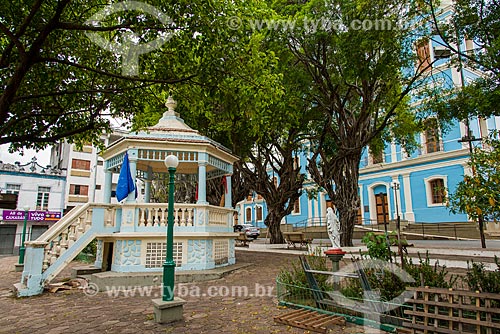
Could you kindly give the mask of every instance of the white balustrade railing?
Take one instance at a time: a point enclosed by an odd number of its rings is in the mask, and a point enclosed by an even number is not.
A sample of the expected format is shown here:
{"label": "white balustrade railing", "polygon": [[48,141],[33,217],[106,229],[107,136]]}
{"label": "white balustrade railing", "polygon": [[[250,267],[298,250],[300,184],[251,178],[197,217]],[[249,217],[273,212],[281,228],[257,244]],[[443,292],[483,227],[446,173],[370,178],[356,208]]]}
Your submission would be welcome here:
{"label": "white balustrade railing", "polygon": [[[208,205],[174,203],[174,226],[201,226],[206,225],[205,223],[197,222],[196,212],[202,210],[208,213],[208,226],[227,226],[229,227],[233,224],[230,224],[234,210],[227,208]],[[166,226],[168,219],[168,203],[141,203],[135,205],[139,212],[138,221],[138,226],[143,227]]]}
{"label": "white balustrade railing", "polygon": [[[168,203],[141,203],[136,205],[139,211],[138,222],[138,226],[150,227],[155,226],[166,226],[168,219]],[[194,226],[194,215],[196,204],[188,204],[174,203],[174,226]]]}
{"label": "white balustrade railing", "polygon": [[233,213],[233,210],[225,208],[210,206],[209,209],[209,225],[212,226],[222,226],[226,227],[232,226],[231,222],[231,218]]}
{"label": "white balustrade railing", "polygon": [[34,241],[36,244],[44,244],[44,253],[42,269],[44,272],[51,265],[55,263],[58,258],[92,227],[92,217],[94,208],[100,208],[104,209],[104,227],[115,227],[115,214],[116,208],[110,205],[85,204],[85,205],[75,208]]}
{"label": "white balustrade railing", "polygon": [[[111,205],[86,204],[71,211],[52,227],[39,237],[35,243],[44,243],[44,256],[42,270],[44,271],[49,267],[56,262],[58,258],[92,227],[92,220],[93,210],[96,208],[104,209],[104,220],[103,224],[105,228],[116,226],[116,210],[121,206]],[[196,225],[201,226],[206,224],[195,224],[196,216],[195,218],[196,210],[203,210],[208,213],[208,226],[230,227],[233,210],[226,208],[208,205],[174,203],[174,226],[178,226],[187,227]],[[168,217],[168,203],[139,203],[131,205],[138,209],[138,215],[137,226],[141,227],[167,226]],[[124,205],[131,206],[129,203]]]}

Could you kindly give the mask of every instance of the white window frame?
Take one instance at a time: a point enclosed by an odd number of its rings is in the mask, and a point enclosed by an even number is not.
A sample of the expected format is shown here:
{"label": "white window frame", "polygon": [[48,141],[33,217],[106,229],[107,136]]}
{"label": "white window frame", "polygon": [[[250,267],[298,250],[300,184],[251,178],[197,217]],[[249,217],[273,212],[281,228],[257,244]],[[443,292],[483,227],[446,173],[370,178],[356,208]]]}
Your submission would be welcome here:
{"label": "white window frame", "polygon": [[[256,205],[255,208],[255,221],[260,222],[262,222],[264,218],[263,217],[263,206],[261,205]],[[259,210],[261,210],[261,219],[258,219],[259,215],[258,216],[257,210],[261,209]]]}
{"label": "white window frame", "polygon": [[[48,210],[49,205],[50,191],[50,187],[39,186],[38,189],[37,193],[36,206],[37,210]],[[40,194],[42,195],[41,197],[41,201],[40,206],[38,202]]]}
{"label": "white window frame", "polygon": [[429,117],[431,118],[426,119],[426,121],[430,119],[435,119],[437,123],[438,126],[436,136],[437,136],[438,144],[438,151],[432,152],[428,152],[427,141],[428,140],[427,135],[427,130],[424,130],[421,134],[421,141],[422,153],[425,154],[433,154],[440,153],[444,152],[444,146],[442,134],[437,118],[433,117]]}
{"label": "white window frame", "polygon": [[[19,194],[21,189],[21,184],[7,183],[6,186],[6,193],[9,194]],[[9,188],[12,187],[14,188]]]}
{"label": "white window frame", "polygon": [[431,181],[438,179],[442,179],[443,180],[444,188],[446,189],[448,188],[447,181],[447,176],[445,175],[434,175],[423,179],[425,180],[424,181],[426,193],[426,197],[427,205],[429,207],[441,207],[446,206],[447,198],[448,197],[446,191],[444,195],[444,199],[443,203],[433,203],[433,198],[432,194]]}
{"label": "white window frame", "polygon": [[294,208],[291,213],[293,215],[301,215],[301,204],[300,197],[297,199],[298,203],[298,210],[299,211],[295,212],[295,201],[292,205],[294,206]]}
{"label": "white window frame", "polygon": [[[253,217],[252,208],[249,206],[248,205],[245,209],[245,222],[247,223],[251,223],[253,219]],[[250,220],[246,219],[248,218],[248,212],[250,212]]]}
{"label": "white window frame", "polygon": [[380,162],[374,162],[375,159],[374,154],[371,153],[369,147],[367,152],[368,154],[368,166],[378,165],[383,164],[386,162],[385,153],[385,145],[380,154],[381,154],[382,161]]}

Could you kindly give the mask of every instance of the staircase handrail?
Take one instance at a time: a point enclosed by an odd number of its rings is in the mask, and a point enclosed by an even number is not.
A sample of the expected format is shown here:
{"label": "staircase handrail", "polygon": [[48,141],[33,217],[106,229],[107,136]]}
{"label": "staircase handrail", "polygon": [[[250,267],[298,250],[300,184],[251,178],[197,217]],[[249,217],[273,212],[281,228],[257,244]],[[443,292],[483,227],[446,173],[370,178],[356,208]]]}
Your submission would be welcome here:
{"label": "staircase handrail", "polygon": [[50,242],[53,238],[57,236],[66,228],[76,219],[90,207],[112,207],[114,204],[103,204],[88,203],[74,208],[64,216],[50,228],[41,235],[35,240],[26,242],[26,244],[38,244],[42,242]]}

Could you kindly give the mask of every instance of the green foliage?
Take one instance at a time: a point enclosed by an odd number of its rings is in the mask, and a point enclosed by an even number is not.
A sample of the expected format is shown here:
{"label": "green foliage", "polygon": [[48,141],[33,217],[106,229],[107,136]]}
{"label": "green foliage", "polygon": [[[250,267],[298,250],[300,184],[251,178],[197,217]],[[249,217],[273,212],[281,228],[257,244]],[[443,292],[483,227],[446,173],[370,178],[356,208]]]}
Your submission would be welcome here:
{"label": "green foliage", "polygon": [[[495,139],[489,139],[484,142],[485,149],[475,148],[468,164],[472,170],[472,174],[464,176],[464,180],[459,183],[454,191],[450,192],[448,206],[452,213],[460,212],[469,215],[472,219],[477,220],[481,214],[485,220],[496,222],[500,220],[500,163],[500,141]],[[492,137],[498,135],[492,133]]]}
{"label": "green foliage", "polygon": [[91,255],[95,257],[97,252],[97,240],[95,239],[87,245],[82,251],[82,253],[88,254]]}
{"label": "green foliage", "polygon": [[[477,116],[487,118],[494,115],[500,115],[500,63],[498,55],[500,51],[500,7],[496,1],[472,0],[459,0],[454,2],[454,10],[447,25],[442,22],[435,22],[442,16],[438,13],[438,8],[432,8],[435,14],[433,25],[438,28],[435,29],[441,40],[450,50],[452,54],[452,63],[458,67],[472,68],[481,72],[479,79],[462,87],[450,91],[435,98],[431,106],[437,113],[442,120],[463,120]],[[457,50],[456,45],[457,38],[463,41],[465,39],[473,40],[474,44],[470,45],[468,50]],[[429,5],[434,2],[428,1]]]}
{"label": "green foliage", "polygon": [[97,248],[97,240],[95,239],[91,242],[77,255],[76,260],[79,261],[87,263],[92,263],[94,262],[96,258]]}
{"label": "green foliage", "polygon": [[[91,16],[105,9],[105,3],[98,1],[64,0],[36,6],[29,1],[1,2],[2,18],[0,24],[0,84],[3,88],[0,94],[0,143],[11,143],[11,149],[26,147],[41,148],[62,137],[68,137],[70,141],[98,143],[100,134],[110,128],[109,117],[120,117],[130,120],[134,114],[147,117],[135,119],[139,127],[158,119],[158,115],[152,115],[152,110],[163,113],[163,97],[181,82],[194,86],[202,86],[216,91],[218,82],[223,81],[230,86],[233,78],[241,78],[240,82],[254,78],[254,84],[273,85],[279,90],[280,85],[266,74],[271,56],[268,52],[254,53],[258,39],[246,29],[231,29],[228,24],[229,17],[245,18],[265,16],[265,4],[259,1],[203,2],[150,0],[146,3],[170,18],[172,22],[163,24],[155,17],[140,10],[120,11],[102,18],[98,27],[85,23]],[[143,44],[154,40],[161,35],[171,37],[160,48],[139,56],[139,70],[136,76],[122,75],[122,57],[99,47],[87,35],[90,31],[113,44],[124,43],[132,34]],[[268,89],[253,92],[255,101],[267,101]],[[251,96],[248,92],[242,92],[242,98]],[[233,75],[232,70],[242,71]],[[238,81],[232,87],[238,87]]]}
{"label": "green foliage", "polygon": [[377,235],[372,232],[367,232],[363,237],[361,241],[367,246],[368,252],[369,257],[373,259],[378,259],[388,261],[390,260],[392,253],[388,247],[387,242],[385,235]]}
{"label": "green foliage", "polygon": [[363,150],[369,145],[374,153],[383,149],[383,140],[389,140],[405,146],[410,152],[416,147],[414,135],[419,125],[415,116],[408,108],[408,96],[416,81],[423,73],[402,70],[415,67],[410,36],[415,32],[408,29],[354,29],[350,24],[355,21],[388,22],[395,23],[399,21],[402,13],[409,22],[416,17],[410,2],[392,1],[335,0],[331,1],[314,0],[304,2],[274,1],[272,7],[282,22],[296,22],[294,28],[275,29],[268,32],[269,36],[280,41],[288,47],[288,54],[295,60],[287,70],[308,83],[301,91],[302,99],[309,102],[310,110],[319,115],[310,119],[311,161],[318,162],[307,166],[314,181],[327,192],[333,203],[338,209],[341,222],[341,244],[347,246],[352,245],[352,233],[359,204],[358,189],[359,166]]}
{"label": "green foliage", "polygon": [[340,287],[340,292],[345,296],[352,299],[357,300],[361,300],[363,297],[364,292],[359,279],[349,279],[348,282]]}
{"label": "green foliage", "polygon": [[433,265],[430,264],[429,254],[427,251],[424,259],[419,252],[419,263],[415,265],[411,259],[405,258],[405,264],[404,268],[415,280],[414,286],[419,286],[423,285],[431,287],[442,288],[453,288],[458,278],[456,275],[450,275],[445,266],[440,266],[438,261]]}
{"label": "green foliage", "polygon": [[499,258],[495,255],[495,262],[497,269],[493,272],[485,270],[484,264],[471,261],[470,264],[468,261],[468,270],[466,274],[465,280],[470,290],[488,293],[500,293],[500,267]]}
{"label": "green foliage", "polygon": [[380,293],[380,300],[385,301],[389,301],[401,295],[405,290],[407,283],[403,282],[399,277],[390,271],[385,269],[383,270],[378,270],[370,269],[365,271],[368,278],[369,283],[372,290],[378,290]]}
{"label": "green foliage", "polygon": [[[306,278],[305,273],[300,262],[301,261],[297,259],[289,263],[291,267],[281,268],[280,272],[278,275],[278,280],[283,283],[293,286],[303,288],[310,288]],[[327,267],[327,258],[323,256],[307,255],[306,258],[312,270],[325,271],[331,270]],[[316,275],[315,277],[320,289],[325,290],[331,289],[333,287],[326,280],[330,277],[327,275]],[[297,289],[298,292],[305,291],[302,289]]]}

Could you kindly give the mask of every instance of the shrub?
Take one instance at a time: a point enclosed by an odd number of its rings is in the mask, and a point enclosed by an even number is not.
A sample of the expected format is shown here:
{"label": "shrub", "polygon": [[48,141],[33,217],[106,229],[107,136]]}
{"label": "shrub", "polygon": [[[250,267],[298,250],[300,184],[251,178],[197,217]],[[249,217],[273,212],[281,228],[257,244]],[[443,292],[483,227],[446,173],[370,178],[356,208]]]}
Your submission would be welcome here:
{"label": "shrub", "polygon": [[439,266],[439,260],[433,265],[430,264],[429,254],[427,251],[424,260],[419,252],[419,263],[414,265],[412,260],[405,257],[405,271],[409,273],[415,280],[414,286],[419,286],[423,285],[431,287],[442,288],[453,288],[459,276],[453,275],[449,276],[449,272],[446,270],[446,266]]}
{"label": "shrub", "polygon": [[91,263],[95,261],[97,250],[97,239],[96,241],[95,239],[91,242],[77,255],[76,260],[87,263]]}
{"label": "shrub", "polygon": [[468,271],[465,277],[465,280],[469,288],[474,291],[493,293],[500,293],[500,269],[499,258],[495,256],[495,263],[497,267],[496,271],[491,272],[486,270],[483,263],[477,263],[472,261],[470,265],[468,264]]}
{"label": "shrub", "polygon": [[[291,268],[282,268],[278,276],[279,281],[286,284],[301,287],[310,288],[306,278],[304,271],[300,262],[300,260],[296,259],[290,263]],[[327,258],[322,256],[310,255],[305,256],[312,270],[325,271],[331,271],[327,266]],[[315,275],[316,280],[318,284],[321,289],[330,288],[332,287],[327,283],[328,275]]]}
{"label": "shrub", "polygon": [[392,253],[388,248],[386,239],[385,235],[376,235],[372,232],[370,232],[365,234],[361,241],[367,246],[368,252],[369,257],[373,259],[378,259],[388,261],[390,260]]}
{"label": "shrub", "polygon": [[385,270],[367,270],[366,272],[370,286],[371,290],[378,290],[380,293],[380,300],[385,301],[389,301],[397,297],[403,293],[408,283],[404,282],[396,275],[388,270],[384,269]]}

